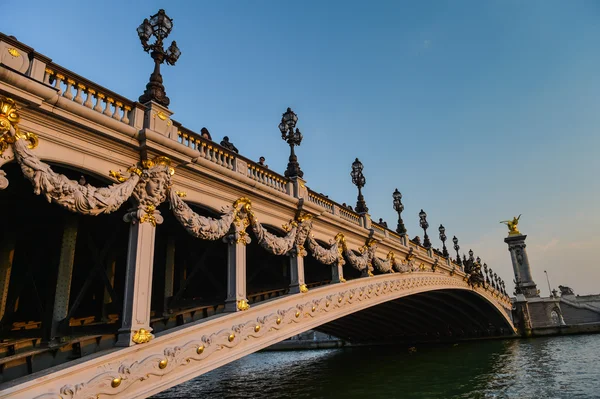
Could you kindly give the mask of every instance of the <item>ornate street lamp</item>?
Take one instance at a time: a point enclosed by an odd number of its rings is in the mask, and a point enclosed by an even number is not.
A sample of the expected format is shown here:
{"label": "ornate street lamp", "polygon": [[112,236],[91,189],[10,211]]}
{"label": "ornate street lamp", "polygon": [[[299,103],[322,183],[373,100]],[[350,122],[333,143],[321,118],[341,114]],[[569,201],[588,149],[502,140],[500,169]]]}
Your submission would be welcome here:
{"label": "ornate street lamp", "polygon": [[443,244],[443,248],[442,255],[446,258],[450,257],[446,247],[445,242],[447,238],[445,234],[445,230],[444,226],[440,224],[439,231],[439,237]]}
{"label": "ornate street lamp", "polygon": [[[141,25],[136,29],[144,50],[150,54],[155,63],[154,71],[151,75],[145,91],[139,98],[140,103],[145,103],[153,101],[168,108],[170,101],[166,94],[165,89],[162,83],[163,81],[160,71],[160,66],[164,61],[169,65],[175,65],[181,53],[174,40],[166,51],[163,47],[163,41],[171,32],[173,25],[173,20],[166,15],[164,10],[160,9],[158,13],[143,21]],[[147,43],[153,35],[156,41],[151,44]]]}
{"label": "ornate street lamp", "polygon": [[285,176],[290,178],[297,177],[303,177],[303,171],[301,171],[294,149],[294,146],[300,146],[303,138],[302,134],[296,126],[298,119],[297,115],[288,107],[286,112],[282,114],[281,122],[279,125],[279,129],[282,135],[282,139],[288,143],[291,151],[287,168],[285,172]]}
{"label": "ornate street lamp", "polygon": [[468,253],[469,253],[469,260],[474,261],[475,261],[473,254],[474,256],[474,254],[471,248]]}
{"label": "ornate street lamp", "polygon": [[458,242],[459,242],[456,236],[454,236],[453,239],[454,247],[455,252],[456,250],[457,257],[456,262],[460,267],[462,264],[462,263],[459,252],[460,246],[459,248]]}
{"label": "ornate street lamp", "polygon": [[423,246],[428,249],[431,248],[431,243],[428,236],[426,231],[429,226],[429,225],[426,219],[427,215],[423,210],[422,208],[419,214],[420,222],[420,226],[424,231],[424,235]]}
{"label": "ornate street lamp", "polygon": [[355,211],[358,213],[367,213],[368,209],[364,200],[361,190],[364,186],[366,182],[366,180],[362,172],[363,168],[363,164],[356,158],[352,165],[352,169],[351,174],[353,184],[357,186],[358,190],[357,205],[356,203]]}
{"label": "ornate street lamp", "polygon": [[401,217],[401,214],[404,209],[404,206],[401,201],[402,197],[402,194],[398,191],[397,187],[393,194],[393,204],[394,210],[396,210],[398,214],[398,223],[396,231],[401,235],[405,235],[407,232],[405,226]]}

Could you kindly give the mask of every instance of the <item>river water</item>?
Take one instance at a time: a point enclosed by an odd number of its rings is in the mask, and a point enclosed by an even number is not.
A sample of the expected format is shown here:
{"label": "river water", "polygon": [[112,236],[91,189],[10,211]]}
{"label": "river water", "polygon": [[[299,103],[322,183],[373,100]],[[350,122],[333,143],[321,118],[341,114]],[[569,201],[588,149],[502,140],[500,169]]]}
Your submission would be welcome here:
{"label": "river water", "polygon": [[377,346],[308,351],[255,353],[152,397],[157,399],[194,398],[236,399],[241,398],[419,398],[517,398],[521,399],[572,398],[600,398],[600,334],[543,338],[486,341],[430,346],[416,346],[416,351],[409,352],[406,347]]}

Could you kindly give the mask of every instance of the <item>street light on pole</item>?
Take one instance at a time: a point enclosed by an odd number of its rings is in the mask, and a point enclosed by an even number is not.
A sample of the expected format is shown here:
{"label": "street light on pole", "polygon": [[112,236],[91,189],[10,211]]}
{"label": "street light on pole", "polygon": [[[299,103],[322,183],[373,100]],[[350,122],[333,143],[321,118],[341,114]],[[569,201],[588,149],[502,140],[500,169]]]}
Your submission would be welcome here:
{"label": "street light on pole", "polygon": [[548,274],[546,270],[544,270],[544,272],[546,275],[549,291],[549,296],[552,296],[552,292]]}

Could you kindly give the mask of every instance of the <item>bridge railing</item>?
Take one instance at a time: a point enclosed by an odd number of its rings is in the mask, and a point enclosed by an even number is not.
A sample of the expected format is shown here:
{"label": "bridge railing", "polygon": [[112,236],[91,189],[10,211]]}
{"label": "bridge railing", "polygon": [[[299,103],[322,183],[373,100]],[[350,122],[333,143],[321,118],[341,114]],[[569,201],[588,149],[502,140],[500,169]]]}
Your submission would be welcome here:
{"label": "bridge railing", "polygon": [[225,148],[213,141],[202,137],[201,135],[182,126],[178,128],[177,137],[177,141],[187,147],[198,151],[201,157],[221,167],[238,172],[243,175],[261,184],[280,192],[290,194],[288,187],[289,179],[242,156]]}
{"label": "bridge railing", "polygon": [[91,81],[55,63],[48,63],[45,68],[44,72],[43,83],[55,88],[59,96],[123,123],[129,126],[132,120],[131,113],[134,107],[134,102]]}

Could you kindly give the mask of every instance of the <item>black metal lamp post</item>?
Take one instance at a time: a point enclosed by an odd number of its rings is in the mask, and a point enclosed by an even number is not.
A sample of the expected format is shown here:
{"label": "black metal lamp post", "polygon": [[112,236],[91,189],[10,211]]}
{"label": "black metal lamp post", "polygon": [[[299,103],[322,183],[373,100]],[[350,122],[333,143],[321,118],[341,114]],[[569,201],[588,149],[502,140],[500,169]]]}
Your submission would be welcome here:
{"label": "black metal lamp post", "polygon": [[426,219],[427,215],[423,210],[422,208],[419,214],[420,222],[420,226],[424,231],[424,235],[423,246],[428,249],[431,248],[431,243],[428,236],[426,231],[429,226],[429,225]]}
{"label": "black metal lamp post", "polygon": [[[143,21],[141,25],[136,29],[144,50],[150,54],[155,63],[154,71],[151,75],[145,91],[139,98],[140,103],[146,103],[150,101],[154,101],[168,108],[170,101],[166,94],[165,89],[162,83],[163,81],[160,71],[160,66],[164,61],[169,65],[175,65],[181,53],[174,40],[166,51],[163,47],[163,41],[171,32],[173,25],[173,20],[166,15],[164,10],[160,9],[158,13]],[[152,44],[147,43],[152,35],[157,40]]]}
{"label": "black metal lamp post", "polygon": [[303,171],[301,171],[294,149],[294,146],[300,146],[303,138],[302,134],[296,126],[298,119],[297,115],[288,107],[286,112],[282,116],[281,123],[278,125],[282,135],[282,139],[287,142],[290,146],[291,151],[288,164],[285,173],[285,177],[303,177]]}
{"label": "black metal lamp post", "polygon": [[364,200],[361,190],[364,186],[366,182],[366,180],[362,172],[363,168],[363,164],[356,158],[352,165],[352,169],[351,174],[353,184],[357,186],[358,190],[357,205],[356,203],[355,211],[358,213],[367,213],[368,209]]}
{"label": "black metal lamp post", "polygon": [[462,263],[459,252],[460,246],[459,248],[458,242],[459,242],[456,236],[454,236],[453,239],[454,246],[454,250],[456,251],[457,256],[456,263],[460,266],[462,266]]}
{"label": "black metal lamp post", "polygon": [[469,260],[474,261],[475,261],[473,254],[474,256],[474,254],[471,248],[468,253],[469,253]]}
{"label": "black metal lamp post", "polygon": [[486,263],[484,263],[483,268],[484,268],[485,276],[485,281],[487,285],[488,287],[490,283],[490,282],[488,274],[488,267]]}
{"label": "black metal lamp post", "polygon": [[397,187],[393,194],[393,206],[396,211],[397,211],[398,215],[398,223],[396,231],[401,235],[405,235],[407,232],[405,226],[401,217],[401,214],[404,209],[404,206],[401,201],[402,197],[402,194],[398,191]]}
{"label": "black metal lamp post", "polygon": [[445,230],[444,226],[440,224],[439,231],[439,237],[443,244],[443,248],[442,255],[446,258],[450,257],[446,247],[445,242],[447,238],[445,234]]}

